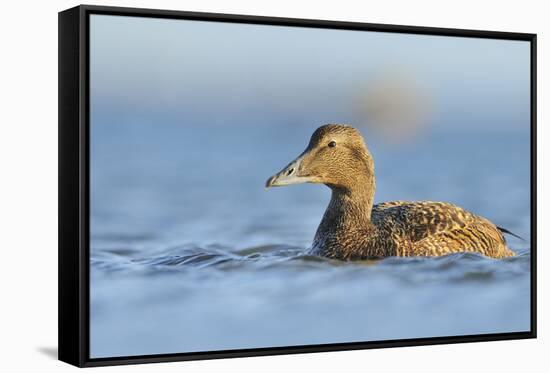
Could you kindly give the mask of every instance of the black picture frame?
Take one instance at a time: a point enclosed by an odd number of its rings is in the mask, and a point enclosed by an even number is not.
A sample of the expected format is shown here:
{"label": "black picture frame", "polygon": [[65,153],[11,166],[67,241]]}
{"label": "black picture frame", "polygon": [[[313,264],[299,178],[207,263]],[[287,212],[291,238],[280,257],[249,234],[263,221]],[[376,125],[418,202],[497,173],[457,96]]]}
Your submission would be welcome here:
{"label": "black picture frame", "polygon": [[[536,38],[536,34],[454,29],[305,19],[282,18],[146,9],[81,5],[59,13],[59,246],[59,335],[59,360],[81,367],[239,357],[378,348],[536,338],[536,253]],[[531,240],[531,328],[528,332],[505,333],[365,342],[281,347],[137,356],[123,356],[111,358],[90,358],[89,349],[89,236],[89,65],[89,17],[93,14],[130,16],[271,25],[420,34],[528,41],[531,47]]]}

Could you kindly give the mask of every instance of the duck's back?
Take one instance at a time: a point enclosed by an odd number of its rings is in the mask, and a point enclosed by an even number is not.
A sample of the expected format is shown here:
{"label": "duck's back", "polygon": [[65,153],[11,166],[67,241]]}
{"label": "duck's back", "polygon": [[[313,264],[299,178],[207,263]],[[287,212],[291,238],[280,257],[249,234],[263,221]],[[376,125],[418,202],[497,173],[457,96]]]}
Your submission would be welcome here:
{"label": "duck's back", "polygon": [[384,244],[389,246],[394,254],[400,256],[437,256],[460,252],[477,252],[490,257],[499,258],[513,256],[514,254],[507,246],[501,231],[493,224],[485,218],[475,215],[457,206],[447,203],[426,201],[418,202],[395,201],[376,204],[373,208],[371,218],[379,233],[378,237],[384,237]]}

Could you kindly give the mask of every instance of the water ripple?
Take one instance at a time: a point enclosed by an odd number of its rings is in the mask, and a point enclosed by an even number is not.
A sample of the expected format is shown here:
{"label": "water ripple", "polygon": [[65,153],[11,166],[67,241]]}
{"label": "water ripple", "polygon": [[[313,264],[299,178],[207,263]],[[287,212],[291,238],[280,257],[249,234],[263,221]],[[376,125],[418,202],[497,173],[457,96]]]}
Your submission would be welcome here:
{"label": "water ripple", "polygon": [[286,245],[265,245],[235,250],[226,246],[216,244],[203,247],[191,244],[184,244],[157,250],[154,255],[140,256],[138,251],[128,248],[94,249],[91,259],[92,269],[102,273],[143,271],[158,274],[181,271],[197,271],[203,269],[219,271],[290,271],[299,272],[319,270],[329,271],[335,268],[341,268],[342,275],[358,275],[385,276],[410,283],[438,281],[488,281],[511,278],[528,273],[530,268],[530,254],[529,249],[518,250],[517,256],[500,260],[489,258],[473,253],[458,253],[435,258],[415,257],[405,258],[397,257],[351,262],[338,261],[307,254],[306,248]]}

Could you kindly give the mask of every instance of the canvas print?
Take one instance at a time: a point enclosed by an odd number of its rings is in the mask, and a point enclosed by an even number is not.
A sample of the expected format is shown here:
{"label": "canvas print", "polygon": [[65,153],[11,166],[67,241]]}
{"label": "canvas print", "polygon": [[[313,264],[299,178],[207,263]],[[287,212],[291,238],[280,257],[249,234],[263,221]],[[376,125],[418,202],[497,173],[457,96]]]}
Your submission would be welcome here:
{"label": "canvas print", "polygon": [[91,358],[150,355],[506,333],[530,331],[531,287],[530,43],[526,41],[189,20],[92,14],[89,23],[90,269],[89,350]]}

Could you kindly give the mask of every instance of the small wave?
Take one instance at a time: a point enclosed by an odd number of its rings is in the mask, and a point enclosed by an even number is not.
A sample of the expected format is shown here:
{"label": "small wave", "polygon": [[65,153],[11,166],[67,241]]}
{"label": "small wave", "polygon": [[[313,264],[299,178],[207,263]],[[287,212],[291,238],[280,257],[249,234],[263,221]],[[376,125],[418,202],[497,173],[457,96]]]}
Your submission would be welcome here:
{"label": "small wave", "polygon": [[147,256],[139,256],[138,250],[125,248],[116,249],[110,248],[92,250],[91,266],[101,272],[137,271],[158,274],[170,272],[193,271],[208,269],[219,271],[230,271],[234,270],[251,272],[268,270],[291,271],[302,273],[312,270],[321,270],[326,271],[339,267],[346,268],[336,273],[347,276],[383,276],[409,284],[439,281],[464,282],[484,282],[510,278],[528,273],[530,269],[530,249],[517,250],[517,256],[500,260],[485,257],[475,253],[458,253],[434,258],[418,257],[396,257],[350,262],[339,261],[308,254],[307,248],[280,244],[256,246],[242,249],[236,249],[218,244],[208,245],[204,247],[192,244],[184,244],[156,250]]}
{"label": "small wave", "polygon": [[[93,250],[91,262],[94,267],[105,270],[113,270],[128,269],[132,267],[148,267],[152,269],[167,269],[181,267],[205,267],[228,268],[232,266],[259,263],[266,265],[282,261],[304,257],[309,257],[304,252],[304,248],[285,245],[265,245],[236,250],[220,245],[210,245],[203,247],[190,244],[186,244],[158,251],[151,256],[138,257],[135,250],[125,248],[117,249],[110,248]],[[311,258],[303,260],[315,260]]]}

